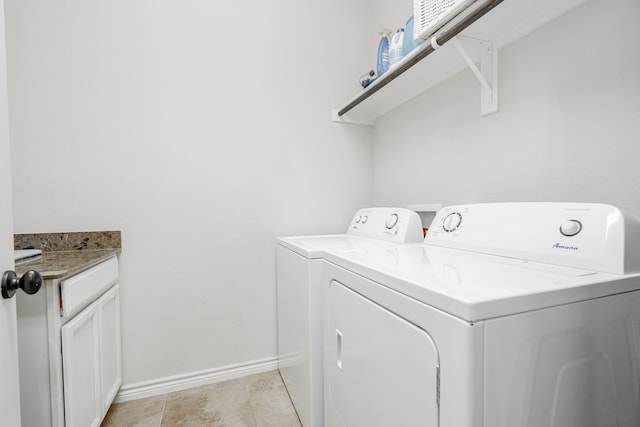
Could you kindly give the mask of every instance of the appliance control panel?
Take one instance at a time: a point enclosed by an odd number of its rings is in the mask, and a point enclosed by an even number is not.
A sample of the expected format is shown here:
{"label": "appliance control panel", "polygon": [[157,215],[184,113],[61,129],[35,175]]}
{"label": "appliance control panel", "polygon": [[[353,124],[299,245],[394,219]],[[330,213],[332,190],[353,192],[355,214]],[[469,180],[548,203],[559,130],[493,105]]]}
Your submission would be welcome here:
{"label": "appliance control panel", "polygon": [[381,240],[398,243],[420,243],[424,239],[421,219],[417,213],[408,209],[399,208],[374,207],[376,208],[367,208],[358,210],[355,214],[346,233],[348,234],[374,238]]}
{"label": "appliance control panel", "polygon": [[640,221],[609,205],[590,203],[490,203],[452,206],[441,209],[434,219],[424,240],[427,245],[441,246],[489,254],[617,274],[626,274],[640,272]]}

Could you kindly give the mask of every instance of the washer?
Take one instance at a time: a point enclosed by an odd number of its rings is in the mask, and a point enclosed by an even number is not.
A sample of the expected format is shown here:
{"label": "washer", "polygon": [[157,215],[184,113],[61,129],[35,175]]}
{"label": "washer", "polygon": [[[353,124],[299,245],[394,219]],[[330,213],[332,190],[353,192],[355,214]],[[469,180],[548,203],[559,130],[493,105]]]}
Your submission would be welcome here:
{"label": "washer", "polygon": [[329,250],[325,255],[324,284],[326,295],[325,336],[325,426],[341,426],[540,427],[640,426],[640,223],[613,206],[581,203],[514,203],[455,206],[438,211],[423,244],[361,250]]}
{"label": "washer", "polygon": [[369,208],[358,210],[349,224],[346,234],[287,237],[277,239],[277,282],[279,370],[302,423],[306,427],[320,427],[324,426],[323,417],[322,330],[322,258],[327,248],[352,248],[385,247],[407,243],[418,243],[423,241],[422,223],[417,213],[406,209],[396,208]]}

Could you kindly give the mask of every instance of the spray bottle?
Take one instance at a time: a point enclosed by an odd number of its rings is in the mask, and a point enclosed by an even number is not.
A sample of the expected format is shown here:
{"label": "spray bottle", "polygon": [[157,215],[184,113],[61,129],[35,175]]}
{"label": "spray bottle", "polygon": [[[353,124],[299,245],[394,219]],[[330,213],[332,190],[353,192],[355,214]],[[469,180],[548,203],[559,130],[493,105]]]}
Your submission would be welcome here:
{"label": "spray bottle", "polygon": [[382,28],[379,32],[381,39],[378,46],[377,65],[377,73],[379,77],[386,72],[389,68],[389,47],[390,43],[389,36],[392,31],[386,28]]}

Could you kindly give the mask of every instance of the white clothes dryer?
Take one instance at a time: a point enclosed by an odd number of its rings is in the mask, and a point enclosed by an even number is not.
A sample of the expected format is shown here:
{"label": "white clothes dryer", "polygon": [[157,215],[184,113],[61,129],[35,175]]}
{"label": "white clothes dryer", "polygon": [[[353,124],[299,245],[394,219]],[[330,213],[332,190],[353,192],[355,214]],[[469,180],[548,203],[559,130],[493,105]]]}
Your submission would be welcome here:
{"label": "white clothes dryer", "polygon": [[324,423],[323,393],[322,318],[322,260],[325,250],[332,248],[386,247],[407,243],[419,243],[423,241],[422,223],[418,214],[408,209],[396,208],[368,208],[357,211],[350,223],[345,234],[308,236],[283,237],[277,239],[277,302],[278,324],[278,367],[303,427],[322,427]]}
{"label": "white clothes dryer", "polygon": [[454,427],[640,427],[640,223],[613,206],[577,203],[510,203],[444,207],[433,220],[423,244],[350,250],[330,250],[325,254],[324,287],[326,294],[325,339],[325,423],[326,427],[427,426]]}

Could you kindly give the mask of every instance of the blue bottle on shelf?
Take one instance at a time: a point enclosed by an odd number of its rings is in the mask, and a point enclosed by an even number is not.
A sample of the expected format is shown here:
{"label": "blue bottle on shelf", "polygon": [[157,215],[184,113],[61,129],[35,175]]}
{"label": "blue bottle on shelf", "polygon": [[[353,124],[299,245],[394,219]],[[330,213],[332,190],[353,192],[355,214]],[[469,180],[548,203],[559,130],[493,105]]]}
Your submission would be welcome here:
{"label": "blue bottle on shelf", "polygon": [[390,45],[389,35],[392,31],[387,29],[383,29],[378,33],[381,37],[378,47],[377,64],[377,75],[380,76],[386,72],[389,68],[389,43]]}
{"label": "blue bottle on shelf", "polygon": [[406,23],[405,32],[403,40],[403,56],[405,56],[415,49],[418,45],[414,38],[414,17],[413,15],[408,18]]}

